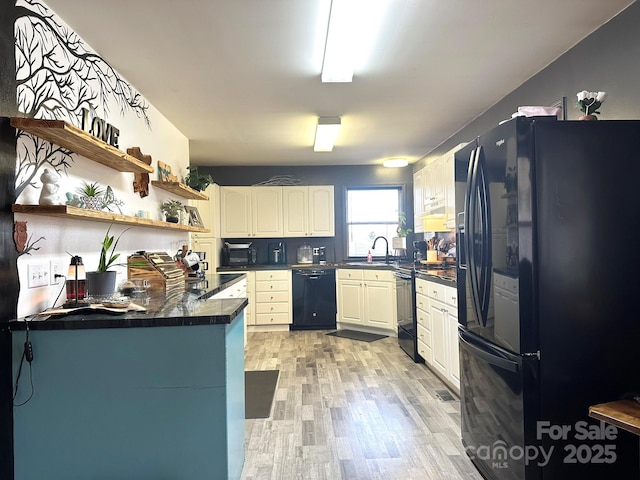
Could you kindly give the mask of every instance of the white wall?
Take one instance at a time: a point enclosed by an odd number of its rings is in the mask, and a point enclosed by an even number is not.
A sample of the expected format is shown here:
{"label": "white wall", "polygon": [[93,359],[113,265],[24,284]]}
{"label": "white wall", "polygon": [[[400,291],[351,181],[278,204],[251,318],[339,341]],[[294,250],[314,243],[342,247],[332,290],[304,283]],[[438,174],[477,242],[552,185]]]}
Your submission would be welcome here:
{"label": "white wall", "polygon": [[[18,308],[18,316],[32,315],[65,300],[64,281],[44,287],[27,288],[28,265],[45,265],[51,278],[54,268],[66,272],[71,254],[81,256],[88,271],[96,270],[101,242],[110,224],[16,213],[15,221],[27,221],[28,233],[36,248],[18,258],[18,268],[21,287]],[[189,161],[188,139],[179,131],[158,111],[143,98],[149,123],[131,110],[123,109],[116,95],[107,93],[106,101],[94,104],[97,115],[120,130],[119,147],[123,151],[136,145],[144,154],[152,155],[152,165],[157,173],[150,174],[150,180],[158,179],[157,161],[171,165],[173,173],[181,178],[186,172]],[[186,204],[187,200],[149,185],[150,195],[144,198],[133,192],[134,173],[122,173],[75,154],[66,172],[60,169],[59,192],[60,205],[66,201],[65,192],[74,192],[86,181],[90,183],[97,181],[102,187],[111,186],[117,199],[123,200],[122,213],[133,216],[139,210],[149,211],[150,218],[162,220],[159,204],[172,197]],[[126,262],[126,256],[138,250],[163,251],[173,255],[183,243],[188,243],[188,234],[135,226],[122,235],[117,250],[121,255],[120,260]],[[38,204],[42,184],[39,179],[43,170],[52,166],[42,165],[34,177],[35,187],[26,187],[15,203]],[[35,118],[61,118],[77,125],[77,109],[54,113],[44,108],[35,112]],[[32,142],[18,139],[17,167],[27,154],[36,156]],[[28,36],[33,35],[31,22],[23,19],[16,26]],[[19,66],[16,75],[19,80],[28,77],[30,72]],[[119,283],[126,279],[126,267],[117,267]],[[117,235],[124,231],[126,226],[114,225],[110,232]],[[23,101],[21,105],[24,115],[33,102]],[[25,90],[18,89],[19,98],[26,99]],[[64,22],[54,14],[54,18],[66,29]],[[16,186],[22,180],[17,177]]]}

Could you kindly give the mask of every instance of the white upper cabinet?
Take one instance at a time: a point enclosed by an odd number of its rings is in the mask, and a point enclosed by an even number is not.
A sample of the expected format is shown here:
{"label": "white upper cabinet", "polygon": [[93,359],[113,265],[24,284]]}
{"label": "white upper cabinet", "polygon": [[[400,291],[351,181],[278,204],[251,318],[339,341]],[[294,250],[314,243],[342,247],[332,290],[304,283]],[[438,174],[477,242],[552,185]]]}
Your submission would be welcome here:
{"label": "white upper cabinet", "polygon": [[282,208],[282,187],[241,187],[220,187],[220,194],[220,234],[222,238],[269,237],[278,237],[283,235]]}
{"label": "white upper cabinet", "polygon": [[422,221],[422,215],[424,214],[423,185],[423,178],[424,168],[423,168],[413,173],[413,195],[414,217],[414,233],[420,233],[424,231]]}
{"label": "white upper cabinet", "polygon": [[253,229],[252,224],[252,204],[251,187],[220,187],[220,236],[224,238],[240,238],[252,236]]}
{"label": "white upper cabinet", "polygon": [[302,237],[306,236],[325,237],[335,236],[334,199],[334,187],[326,186],[283,186],[283,205],[284,237]]}
{"label": "white upper cabinet", "polygon": [[283,216],[282,187],[265,186],[263,187],[251,187],[252,201],[252,236],[259,237],[279,237],[283,236]]}
{"label": "white upper cabinet", "polygon": [[334,186],[288,186],[220,187],[220,236],[224,238],[235,238],[258,237],[264,238],[285,237],[331,237],[335,235],[334,198]]}

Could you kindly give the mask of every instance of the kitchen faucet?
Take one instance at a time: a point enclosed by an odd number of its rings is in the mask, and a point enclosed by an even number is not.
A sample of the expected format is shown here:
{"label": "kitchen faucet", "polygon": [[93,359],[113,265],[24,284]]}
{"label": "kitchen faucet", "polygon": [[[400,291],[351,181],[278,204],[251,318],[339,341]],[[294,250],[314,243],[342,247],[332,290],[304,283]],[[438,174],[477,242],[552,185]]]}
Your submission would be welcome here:
{"label": "kitchen faucet", "polygon": [[379,236],[374,239],[373,244],[371,248],[373,251],[375,248],[375,246],[378,239],[382,239],[384,240],[386,245],[385,254],[385,263],[389,265],[389,255],[388,240],[383,236]]}

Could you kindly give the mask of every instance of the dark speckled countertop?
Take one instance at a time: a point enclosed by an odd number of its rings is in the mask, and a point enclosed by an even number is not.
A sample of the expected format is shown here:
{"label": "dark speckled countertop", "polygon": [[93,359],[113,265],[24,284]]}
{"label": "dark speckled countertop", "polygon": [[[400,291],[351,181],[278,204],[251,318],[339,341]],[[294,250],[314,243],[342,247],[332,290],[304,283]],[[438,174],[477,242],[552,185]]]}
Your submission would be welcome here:
{"label": "dark speckled countertop", "polygon": [[[166,296],[164,291],[132,296],[130,301],[146,308],[145,312],[108,313],[91,311],[63,315],[39,316],[28,319],[29,330],[54,330],[145,327],[176,326],[230,324],[248,304],[247,298],[237,298],[215,299],[211,297],[245,278],[245,274],[211,274],[199,281],[188,281],[184,290]],[[9,321],[9,330],[25,330],[25,318]]]}

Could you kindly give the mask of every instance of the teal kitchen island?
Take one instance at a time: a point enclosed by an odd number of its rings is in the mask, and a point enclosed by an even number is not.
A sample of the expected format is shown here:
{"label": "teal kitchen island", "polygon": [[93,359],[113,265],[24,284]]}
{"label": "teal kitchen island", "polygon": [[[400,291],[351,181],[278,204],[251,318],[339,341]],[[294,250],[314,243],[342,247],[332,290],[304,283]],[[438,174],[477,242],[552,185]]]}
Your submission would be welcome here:
{"label": "teal kitchen island", "polygon": [[[244,458],[244,312],[247,298],[214,299],[210,297],[245,278],[241,275],[212,275],[207,282],[168,298],[163,294],[132,300],[145,305],[147,311],[114,315],[95,312],[37,318],[27,322],[23,319],[11,321],[14,384],[18,378],[17,394],[14,401],[14,452],[15,480],[88,480],[92,479],[151,480],[234,479],[240,478]],[[27,340],[33,348],[32,363],[22,358]]]}

